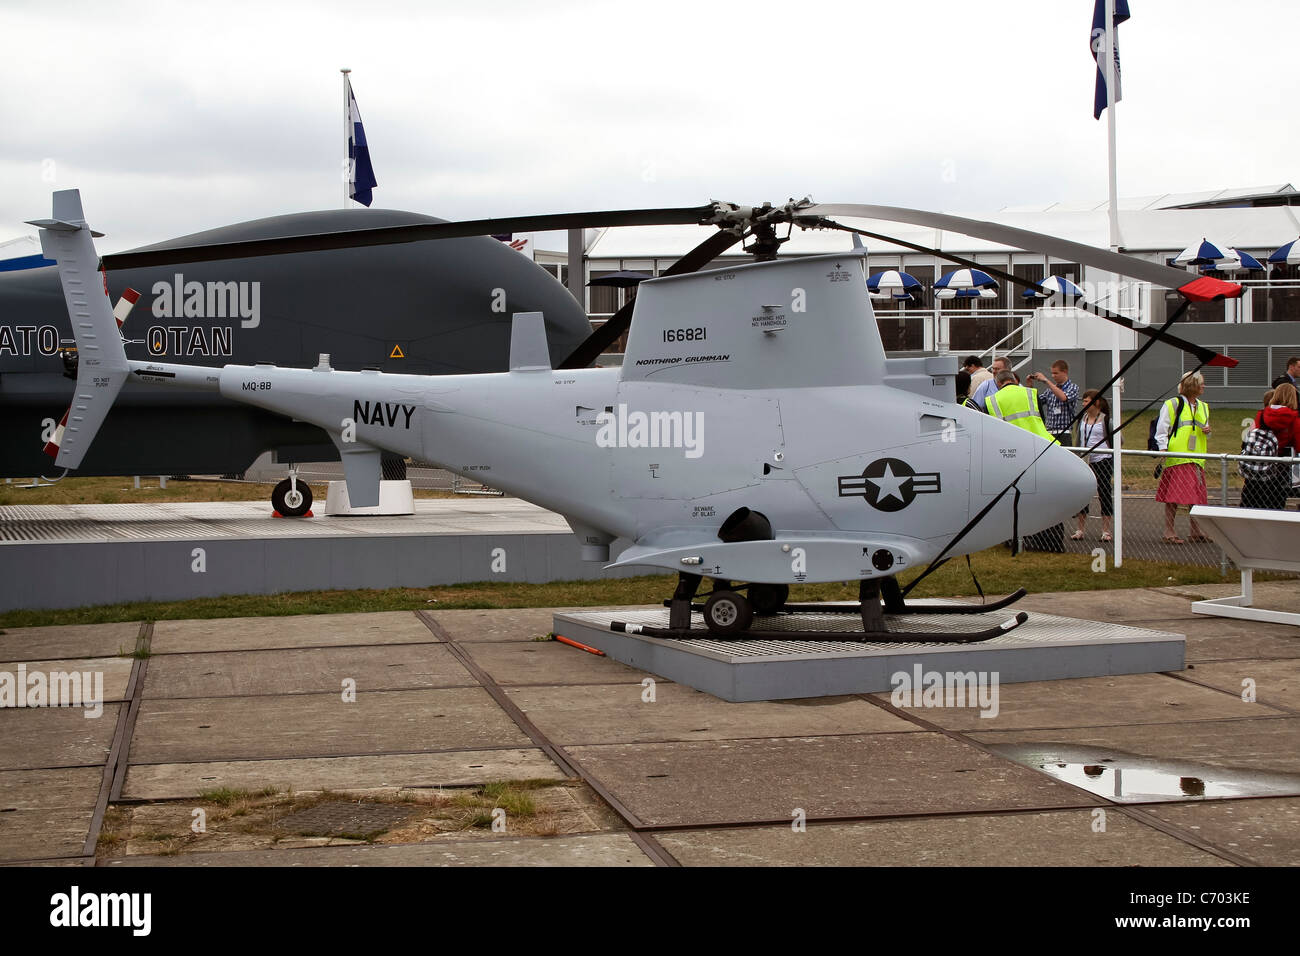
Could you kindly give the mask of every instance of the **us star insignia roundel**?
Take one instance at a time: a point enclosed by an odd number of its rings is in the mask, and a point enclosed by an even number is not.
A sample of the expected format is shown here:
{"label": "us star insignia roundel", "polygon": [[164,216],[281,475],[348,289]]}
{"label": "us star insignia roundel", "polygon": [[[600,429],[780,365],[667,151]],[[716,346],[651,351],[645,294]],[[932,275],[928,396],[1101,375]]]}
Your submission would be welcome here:
{"label": "us star insignia roundel", "polygon": [[918,473],[906,462],[896,458],[882,458],[870,463],[860,475],[838,476],[839,496],[844,497],[860,496],[866,498],[867,503],[878,510],[889,512],[899,511],[911,504],[918,494],[939,493],[941,489],[939,472]]}

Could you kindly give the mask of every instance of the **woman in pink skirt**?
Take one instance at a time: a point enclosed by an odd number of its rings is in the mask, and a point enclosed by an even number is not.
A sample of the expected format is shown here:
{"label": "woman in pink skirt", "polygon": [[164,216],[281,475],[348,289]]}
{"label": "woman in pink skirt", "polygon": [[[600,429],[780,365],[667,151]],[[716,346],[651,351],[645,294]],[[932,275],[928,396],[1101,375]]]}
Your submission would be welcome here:
{"label": "woman in pink skirt", "polygon": [[[1174,523],[1178,505],[1204,505],[1208,503],[1204,464],[1204,459],[1179,459],[1176,452],[1206,453],[1208,449],[1209,421],[1209,405],[1200,399],[1204,386],[1203,376],[1198,372],[1185,374],[1179,384],[1180,398],[1167,400],[1162,407],[1157,425],[1156,438],[1159,449],[1172,452],[1161,474],[1155,500],[1165,503],[1165,525],[1163,541],[1179,545],[1188,543],[1176,534]],[[1190,519],[1189,542],[1207,542],[1211,540],[1202,532],[1194,517]]]}

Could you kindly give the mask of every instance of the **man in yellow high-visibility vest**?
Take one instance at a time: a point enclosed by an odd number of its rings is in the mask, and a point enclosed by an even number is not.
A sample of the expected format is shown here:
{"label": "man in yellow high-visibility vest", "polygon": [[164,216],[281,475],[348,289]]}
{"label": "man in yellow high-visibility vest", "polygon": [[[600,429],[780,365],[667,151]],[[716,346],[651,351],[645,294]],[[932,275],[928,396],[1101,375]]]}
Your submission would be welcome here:
{"label": "man in yellow high-visibility vest", "polygon": [[[1019,385],[1017,375],[1008,369],[999,372],[994,380],[998,390],[986,398],[985,405],[989,414],[1041,437],[1048,442],[1058,442],[1046,428],[1039,409],[1037,390]],[[1028,550],[1045,551],[1060,553],[1064,551],[1064,524],[1059,524],[1024,537],[1024,545]]]}
{"label": "man in yellow high-visibility vest", "polygon": [[1020,386],[1014,372],[1006,370],[998,373],[996,380],[998,390],[985,399],[985,407],[989,414],[1038,435],[1051,443],[1057,441],[1045,427],[1039,408],[1037,390]]}

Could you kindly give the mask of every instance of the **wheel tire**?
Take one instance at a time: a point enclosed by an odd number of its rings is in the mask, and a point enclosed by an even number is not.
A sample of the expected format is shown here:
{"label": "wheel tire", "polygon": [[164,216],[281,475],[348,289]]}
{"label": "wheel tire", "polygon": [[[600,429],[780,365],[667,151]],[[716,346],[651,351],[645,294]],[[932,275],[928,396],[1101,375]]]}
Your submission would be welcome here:
{"label": "wheel tire", "polygon": [[310,509],[313,499],[312,493],[308,484],[300,479],[296,483],[295,492],[290,479],[286,478],[276,485],[271,497],[271,501],[276,512],[286,517],[296,517],[304,515]]}
{"label": "wheel tire", "polygon": [[748,598],[756,615],[769,615],[777,613],[785,604],[789,596],[789,586],[784,584],[751,584],[748,590]]}
{"label": "wheel tire", "polygon": [[737,592],[724,590],[716,592],[708,598],[704,608],[704,617],[707,628],[713,634],[728,636],[747,631],[752,622],[755,613],[749,600]]}

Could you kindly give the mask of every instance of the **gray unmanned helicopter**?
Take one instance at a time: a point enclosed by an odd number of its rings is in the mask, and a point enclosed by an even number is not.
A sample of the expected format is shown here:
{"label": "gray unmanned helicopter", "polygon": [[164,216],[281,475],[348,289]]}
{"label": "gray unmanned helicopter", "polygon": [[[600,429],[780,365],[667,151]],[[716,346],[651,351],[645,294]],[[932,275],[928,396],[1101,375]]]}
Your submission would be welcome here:
{"label": "gray unmanned helicopter", "polygon": [[[651,566],[680,574],[667,628],[644,630],[672,637],[690,633],[692,602],[705,576],[717,582],[702,609],[708,630],[725,636],[749,632],[755,616],[785,609],[790,584],[859,579],[863,637],[889,640],[882,613],[966,613],[1005,606],[1025,592],[979,607],[908,608],[894,576],[1049,527],[1074,515],[1096,490],[1092,470],[1073,454],[1011,424],[954,404],[952,357],[886,358],[865,286],[863,251],[768,261],[653,279],[640,284],[622,369],[553,368],[541,313],[514,314],[508,373],[430,376],[335,370],[324,353],[314,368],[236,365],[214,367],[127,360],[76,190],[55,193],[53,218],[38,221],[45,256],[57,261],[80,358],[75,395],[55,463],[75,470],[125,381],[218,395],[322,428],[341,454],[352,505],[377,504],[383,451],[433,461],[564,515],[581,540],[584,559],[608,562],[615,537],[633,542],[612,566]],[[1189,299],[1238,294],[1240,287],[1117,255],[1046,236],[930,213],[873,206],[818,206],[805,201],[777,208],[714,205],[678,212],[720,226],[732,243],[748,232],[770,246],[775,224],[842,228],[831,215],[928,221],[1180,288]],[[1233,361],[1170,335],[1166,328],[1136,330],[1225,366]],[[966,635],[907,633],[905,640],[980,640],[1023,622],[1023,613],[997,628]]]}

